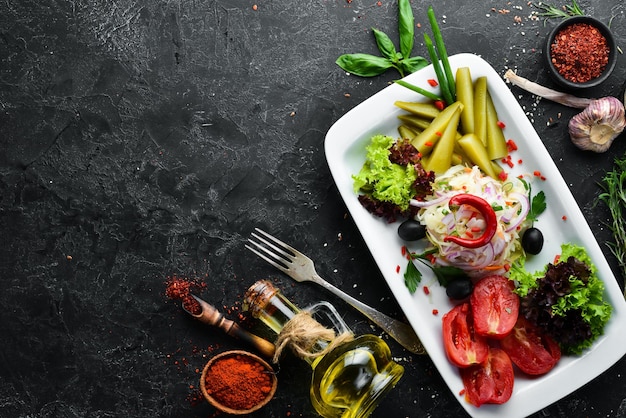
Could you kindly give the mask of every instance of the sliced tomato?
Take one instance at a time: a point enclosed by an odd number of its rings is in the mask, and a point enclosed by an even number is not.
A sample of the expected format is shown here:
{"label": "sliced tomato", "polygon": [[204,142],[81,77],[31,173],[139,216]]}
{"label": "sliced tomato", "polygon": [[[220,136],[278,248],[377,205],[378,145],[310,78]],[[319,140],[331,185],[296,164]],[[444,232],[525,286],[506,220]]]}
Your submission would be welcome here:
{"label": "sliced tomato", "polygon": [[501,349],[493,347],[489,349],[488,357],[484,363],[460,370],[461,375],[465,390],[465,396],[467,401],[478,407],[484,404],[501,404],[507,402],[510,398],[512,394],[514,383],[514,376],[513,365],[508,355]]}
{"label": "sliced tomato", "polygon": [[514,293],[514,283],[505,277],[498,275],[492,275],[479,280],[476,284],[470,298],[470,302],[475,330],[477,334],[488,337],[499,339],[503,338],[511,332],[518,318],[520,301],[518,295]]}
{"label": "sliced tomato", "polygon": [[520,315],[512,332],[505,338],[501,342],[501,347],[509,356],[514,364],[522,371],[530,375],[539,375],[547,373],[557,364],[561,357],[561,352],[558,343],[544,333],[535,325]]}
{"label": "sliced tomato", "polygon": [[486,339],[475,334],[471,316],[471,311],[469,303],[465,302],[456,306],[443,316],[442,321],[442,329],[444,344],[444,349],[449,360],[455,365],[462,368],[481,363],[487,358],[489,348]]}

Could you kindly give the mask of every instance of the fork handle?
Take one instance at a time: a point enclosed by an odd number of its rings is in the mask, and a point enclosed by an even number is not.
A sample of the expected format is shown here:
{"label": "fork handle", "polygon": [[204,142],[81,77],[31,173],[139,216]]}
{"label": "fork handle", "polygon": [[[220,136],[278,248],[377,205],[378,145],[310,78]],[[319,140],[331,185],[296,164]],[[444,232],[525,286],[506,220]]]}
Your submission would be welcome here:
{"label": "fork handle", "polygon": [[326,289],[346,302],[378,326],[405,348],[411,352],[418,354],[425,354],[425,349],[411,326],[403,322],[390,317],[359,301],[331,284],[315,273],[310,280]]}

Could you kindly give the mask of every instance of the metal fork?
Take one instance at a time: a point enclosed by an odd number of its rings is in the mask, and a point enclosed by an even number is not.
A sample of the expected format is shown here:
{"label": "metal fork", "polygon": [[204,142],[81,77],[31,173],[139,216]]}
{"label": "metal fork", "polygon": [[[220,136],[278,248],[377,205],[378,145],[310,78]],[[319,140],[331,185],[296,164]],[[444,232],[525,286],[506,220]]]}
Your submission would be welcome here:
{"label": "metal fork", "polygon": [[319,276],[311,259],[294,248],[260,229],[255,227],[256,233],[251,233],[251,238],[247,240],[251,245],[245,245],[245,247],[272,265],[298,282],[310,281],[323,287],[346,302],[360,312],[387,333],[409,351],[419,354],[424,354],[425,350],[412,327],[405,323],[392,318],[361,302],[332,285]]}

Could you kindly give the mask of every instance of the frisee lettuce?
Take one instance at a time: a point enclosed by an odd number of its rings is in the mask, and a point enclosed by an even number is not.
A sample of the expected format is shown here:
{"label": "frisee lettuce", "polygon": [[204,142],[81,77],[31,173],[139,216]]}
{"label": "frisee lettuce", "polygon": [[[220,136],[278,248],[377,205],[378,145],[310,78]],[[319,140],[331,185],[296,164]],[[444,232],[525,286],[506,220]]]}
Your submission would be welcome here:
{"label": "frisee lettuce", "polygon": [[359,173],[353,176],[354,192],[367,191],[374,198],[380,201],[392,203],[404,210],[408,209],[410,200],[415,196],[415,189],[412,187],[417,178],[416,170],[412,165],[405,166],[391,162],[389,157],[391,153],[390,148],[395,143],[395,139],[389,136],[381,135],[375,135],[366,149],[366,160]]}

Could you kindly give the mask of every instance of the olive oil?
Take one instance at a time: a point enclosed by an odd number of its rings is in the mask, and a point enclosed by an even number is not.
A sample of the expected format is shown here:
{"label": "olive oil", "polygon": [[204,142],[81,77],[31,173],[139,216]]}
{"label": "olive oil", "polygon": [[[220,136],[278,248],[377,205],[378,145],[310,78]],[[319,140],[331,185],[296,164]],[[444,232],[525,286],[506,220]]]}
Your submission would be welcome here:
{"label": "olive oil", "polygon": [[[357,337],[339,345],[322,355],[303,356],[313,369],[310,391],[311,402],[317,412],[322,416],[328,418],[349,418],[366,417],[374,410],[380,401],[397,383],[403,374],[404,368],[392,360],[389,346],[380,338],[370,334]],[[259,281],[249,288],[244,297],[244,308],[278,334],[282,331],[286,324],[301,311],[278,291],[269,281]],[[348,327],[338,314],[332,305],[326,302],[322,302],[305,310],[313,315],[319,311],[327,315],[335,330],[341,333],[350,332]],[[328,342],[318,341],[311,348],[312,353],[326,349]]]}

